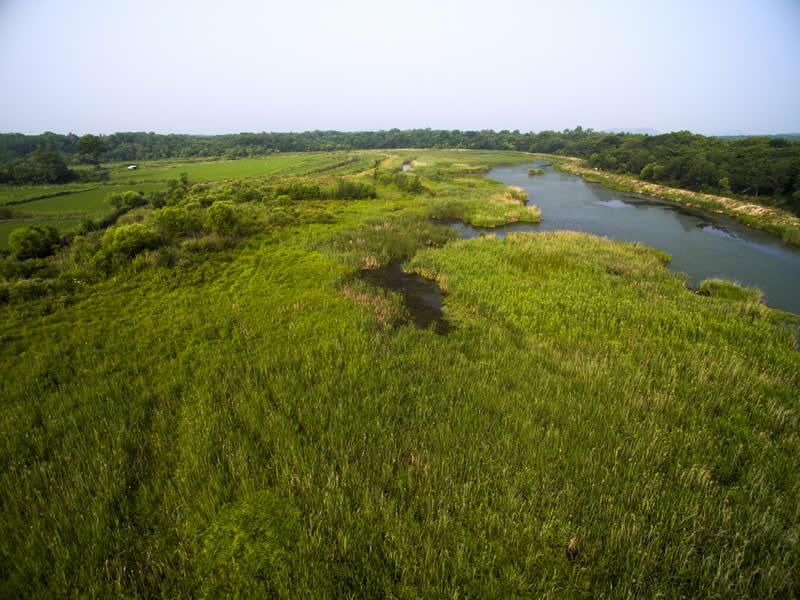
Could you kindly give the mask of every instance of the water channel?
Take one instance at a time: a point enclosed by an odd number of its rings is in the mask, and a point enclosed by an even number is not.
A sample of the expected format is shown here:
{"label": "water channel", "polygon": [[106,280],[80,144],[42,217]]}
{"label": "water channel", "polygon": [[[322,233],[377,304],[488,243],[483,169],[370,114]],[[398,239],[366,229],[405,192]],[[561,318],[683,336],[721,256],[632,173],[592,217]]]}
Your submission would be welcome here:
{"label": "water channel", "polygon": [[769,306],[800,314],[800,249],[789,246],[769,234],[746,227],[731,217],[687,208],[676,204],[647,197],[613,191],[596,184],[587,183],[581,178],[556,171],[545,163],[537,162],[534,166],[544,168],[544,175],[528,176],[529,165],[496,168],[485,174],[489,178],[522,188],[529,194],[529,203],[537,205],[541,210],[543,222],[539,224],[518,224],[492,229],[480,229],[459,222],[453,225],[463,238],[475,237],[483,233],[492,233],[500,237],[512,231],[546,231],[569,230],[582,231],[622,241],[636,241],[668,253],[673,257],[669,269],[688,274],[687,286],[694,287],[705,278],[720,277],[736,281],[747,287],[759,287],[764,293],[764,300]]}
{"label": "water channel", "polygon": [[401,265],[397,263],[391,263],[379,269],[361,271],[361,279],[372,285],[401,294],[412,322],[418,327],[423,329],[432,328],[435,333],[445,336],[449,331],[450,325],[444,317],[442,311],[442,292],[438,285],[417,275],[404,272]]}

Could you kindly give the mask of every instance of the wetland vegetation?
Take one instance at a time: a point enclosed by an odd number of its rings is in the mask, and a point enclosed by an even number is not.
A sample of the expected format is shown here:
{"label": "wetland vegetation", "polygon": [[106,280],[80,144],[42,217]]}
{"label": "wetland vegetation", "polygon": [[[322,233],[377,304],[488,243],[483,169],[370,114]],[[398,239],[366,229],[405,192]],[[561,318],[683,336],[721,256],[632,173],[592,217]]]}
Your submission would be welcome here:
{"label": "wetland vegetation", "polygon": [[[704,281],[694,294],[683,277],[666,269],[671,256],[649,247],[566,231],[458,238],[446,218],[489,227],[546,219],[525,192],[481,176],[494,166],[530,164],[529,153],[455,150],[343,150],[213,162],[143,162],[135,172],[118,163],[95,188],[10,187],[11,209],[42,229],[11,240],[0,270],[0,420],[0,589],[5,597],[47,596],[212,597],[531,597],[794,597],[800,592],[800,476],[800,352],[796,349],[797,317],[762,304],[759,292],[725,281]],[[402,281],[427,281],[442,317],[419,321]],[[76,218],[85,225],[65,236],[42,227]]]}

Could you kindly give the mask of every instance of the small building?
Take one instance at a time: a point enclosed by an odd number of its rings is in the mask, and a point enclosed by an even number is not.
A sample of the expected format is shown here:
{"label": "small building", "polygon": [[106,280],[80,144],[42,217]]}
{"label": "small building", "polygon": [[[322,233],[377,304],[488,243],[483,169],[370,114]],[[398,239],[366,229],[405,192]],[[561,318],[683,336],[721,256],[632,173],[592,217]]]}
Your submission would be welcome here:
{"label": "small building", "polygon": [[137,165],[133,164],[127,167],[128,170],[136,170],[138,168]]}

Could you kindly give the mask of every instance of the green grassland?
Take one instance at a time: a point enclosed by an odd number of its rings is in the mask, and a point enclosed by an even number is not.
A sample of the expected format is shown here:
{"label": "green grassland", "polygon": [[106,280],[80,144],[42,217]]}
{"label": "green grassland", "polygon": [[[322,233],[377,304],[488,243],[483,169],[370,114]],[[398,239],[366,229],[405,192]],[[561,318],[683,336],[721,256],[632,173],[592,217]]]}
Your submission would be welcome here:
{"label": "green grassland", "polygon": [[31,225],[49,225],[64,233],[76,231],[84,218],[102,219],[114,212],[107,196],[114,193],[131,190],[144,193],[162,188],[163,184],[151,184],[145,183],[133,186],[103,185],[92,189],[60,194],[8,206],[4,209],[11,213],[0,221],[0,248],[6,248],[8,244],[8,237],[15,229]]}
{"label": "green grassland", "polygon": [[374,166],[376,160],[381,160],[384,155],[373,153],[308,153],[292,155],[277,155],[266,158],[229,161],[148,161],[139,165],[137,170],[127,170],[128,162],[106,165],[109,175],[108,181],[88,184],[71,184],[40,186],[0,186],[0,206],[6,205],[10,214],[0,214],[0,248],[7,248],[8,236],[14,229],[28,225],[51,225],[60,231],[67,232],[77,229],[82,217],[103,218],[112,212],[107,196],[113,193],[130,190],[145,193],[162,188],[171,179],[178,179],[183,173],[193,182],[319,176],[350,175],[363,172]]}
{"label": "green grassland", "polygon": [[322,173],[331,174],[343,174],[363,171],[373,166],[374,154],[347,152],[336,152],[332,153],[308,153],[285,155],[273,155],[265,158],[198,162],[176,161],[147,161],[137,164],[137,170],[127,170],[127,164],[111,165],[110,180],[131,183],[146,181],[165,181],[172,178],[178,178],[180,173],[186,173],[191,181],[215,181],[229,179],[244,179],[278,177],[299,177]]}
{"label": "green grassland", "polygon": [[47,225],[53,227],[63,234],[76,230],[81,225],[81,218],[55,218],[51,219],[32,219],[20,220],[0,221],[0,249],[4,249],[8,247],[8,236],[15,230],[30,225]]}
{"label": "green grassland", "polygon": [[70,184],[32,185],[16,185],[0,184],[0,206],[25,202],[36,199],[85,191],[92,188],[97,184],[91,183],[72,183]]}
{"label": "green grassland", "polygon": [[96,216],[108,212],[111,208],[107,198],[112,193],[131,190],[146,192],[162,187],[156,184],[141,184],[136,186],[130,186],[106,185],[85,191],[35,200],[14,206],[14,212],[21,215],[37,217],[50,217],[54,218],[79,215]]}
{"label": "green grassland", "polygon": [[[310,189],[262,181],[194,187],[165,208],[139,207],[106,232],[92,232],[50,259],[49,292],[24,300],[17,281],[0,310],[0,558],[0,594],[4,597],[589,597],[796,597],[800,591],[800,430],[800,359],[795,318],[762,305],[755,294],[724,282],[709,282],[706,296],[687,291],[682,277],[664,269],[670,257],[652,249],[569,232],[492,236],[460,241],[430,217],[472,218],[476,213],[495,223],[518,218],[511,190],[475,174],[494,161],[528,161],[530,157],[459,152],[455,165],[446,153],[422,151],[364,154],[363,161],[380,167],[357,177],[334,178],[326,171],[302,179],[326,192],[304,200]],[[446,292],[444,312],[451,325],[447,336],[412,326],[399,295],[365,285],[358,273],[394,260],[438,284]],[[370,195],[343,186],[341,180],[362,183]]]}

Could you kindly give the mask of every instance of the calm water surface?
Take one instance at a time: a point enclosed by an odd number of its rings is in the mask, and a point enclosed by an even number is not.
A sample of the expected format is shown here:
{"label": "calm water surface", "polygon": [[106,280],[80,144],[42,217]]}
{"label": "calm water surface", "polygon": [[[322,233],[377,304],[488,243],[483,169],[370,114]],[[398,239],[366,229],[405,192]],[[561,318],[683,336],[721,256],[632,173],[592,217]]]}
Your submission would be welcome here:
{"label": "calm water surface", "polygon": [[688,274],[687,285],[694,287],[699,281],[711,277],[721,277],[761,289],[769,306],[800,314],[800,249],[788,246],[771,235],[745,227],[729,216],[713,214],[650,198],[613,191],[596,184],[590,184],[578,177],[557,172],[552,167],[537,163],[545,171],[544,175],[528,177],[529,165],[494,168],[486,176],[506,184],[522,187],[529,194],[529,203],[538,205],[544,221],[540,224],[517,224],[491,230],[480,229],[459,223],[455,225],[462,237],[474,237],[489,231],[501,237],[512,231],[548,231],[569,230],[582,231],[622,241],[637,241],[672,255],[671,270]]}
{"label": "calm water surface", "polygon": [[425,329],[432,327],[434,332],[438,334],[447,334],[449,330],[449,324],[442,314],[442,292],[438,285],[417,275],[404,272],[400,264],[396,263],[392,263],[379,269],[361,271],[361,278],[368,283],[401,294],[411,319],[416,326]]}

